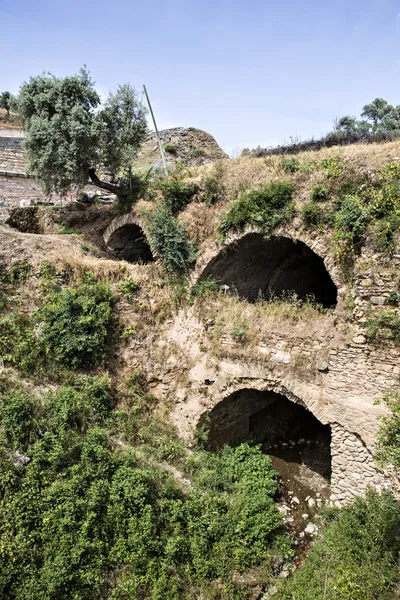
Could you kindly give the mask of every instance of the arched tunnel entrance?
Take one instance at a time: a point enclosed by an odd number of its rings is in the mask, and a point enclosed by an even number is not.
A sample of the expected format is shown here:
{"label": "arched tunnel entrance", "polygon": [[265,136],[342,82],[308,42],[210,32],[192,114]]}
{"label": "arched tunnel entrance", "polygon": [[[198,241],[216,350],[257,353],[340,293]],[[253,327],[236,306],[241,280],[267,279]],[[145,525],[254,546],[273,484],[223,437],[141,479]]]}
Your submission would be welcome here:
{"label": "arched tunnel entrance", "polygon": [[268,300],[274,297],[284,297],[294,292],[300,300],[310,296],[326,308],[334,307],[337,302],[337,289],[328,272],[321,257],[301,241],[294,241],[290,238],[274,236],[266,240],[260,233],[250,233],[220,252],[207,266],[201,275],[201,279],[211,277],[217,280],[220,285],[225,285],[242,298],[252,302],[260,298]]}
{"label": "arched tunnel entrance", "polygon": [[329,498],[330,492],[331,462],[331,425],[324,425],[308,410],[300,404],[293,402],[283,395],[270,391],[259,391],[254,389],[244,388],[230,395],[218,403],[200,422],[207,425],[208,437],[206,448],[211,451],[217,450],[226,444],[233,445],[248,441],[261,444],[262,451],[270,456],[273,466],[279,474],[280,488],[280,502],[285,511],[289,528],[299,532],[303,530],[307,519],[311,518],[321,505],[323,498]]}
{"label": "arched tunnel entrance", "polygon": [[139,263],[146,263],[154,260],[151,250],[143,231],[139,225],[133,223],[128,223],[114,230],[107,241],[107,244],[119,258],[130,262]]}

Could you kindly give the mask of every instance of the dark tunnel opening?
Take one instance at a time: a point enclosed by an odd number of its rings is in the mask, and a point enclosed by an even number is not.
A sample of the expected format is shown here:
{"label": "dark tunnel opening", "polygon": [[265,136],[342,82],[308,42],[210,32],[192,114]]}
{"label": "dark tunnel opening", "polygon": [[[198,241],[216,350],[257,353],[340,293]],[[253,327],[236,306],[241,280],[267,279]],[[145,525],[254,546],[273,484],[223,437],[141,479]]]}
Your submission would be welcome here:
{"label": "dark tunnel opening", "polygon": [[217,404],[206,416],[208,423],[208,437],[207,448],[212,451],[219,449],[225,444],[233,445],[248,441],[262,444],[263,452],[275,458],[275,467],[281,472],[284,465],[295,463],[306,467],[330,482],[331,472],[331,429],[329,425],[324,425],[308,410],[301,405],[293,402],[281,394],[269,391],[260,391],[246,388],[232,394]]}
{"label": "dark tunnel opening", "polygon": [[111,236],[107,244],[120,259],[135,263],[146,263],[154,260],[151,250],[143,231],[137,224],[126,224],[114,231]]}
{"label": "dark tunnel opening", "polygon": [[207,266],[201,275],[201,279],[210,278],[217,280],[220,285],[228,286],[230,291],[251,302],[255,302],[259,299],[266,299],[286,297],[294,293],[300,299],[311,297],[325,308],[335,307],[337,303],[337,289],[326,268],[323,259],[301,241],[294,241],[290,238],[274,236],[265,240],[262,235],[257,233],[250,233],[220,252]]}

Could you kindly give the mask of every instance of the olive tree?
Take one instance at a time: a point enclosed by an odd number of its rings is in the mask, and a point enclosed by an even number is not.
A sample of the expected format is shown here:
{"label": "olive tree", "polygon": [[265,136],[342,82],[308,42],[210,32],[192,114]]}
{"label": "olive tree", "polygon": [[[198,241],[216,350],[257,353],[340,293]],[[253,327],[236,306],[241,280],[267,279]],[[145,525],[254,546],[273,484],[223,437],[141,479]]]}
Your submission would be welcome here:
{"label": "olive tree", "polygon": [[[83,67],[77,75],[60,78],[47,74],[34,77],[22,85],[18,100],[18,111],[26,132],[24,144],[27,154],[29,171],[34,173],[46,192],[64,195],[74,186],[82,187],[90,180],[94,185],[117,195],[120,203],[132,202],[131,163],[147,133],[146,112],[135,91],[129,84],[120,85],[115,93],[110,94],[103,105],[87,70]],[[100,171],[109,173],[107,181],[100,175]]]}
{"label": "olive tree", "polygon": [[16,107],[16,98],[9,91],[5,91],[1,93],[0,94],[0,108],[5,109],[7,113],[8,117],[10,114],[10,110],[14,110]]}
{"label": "olive tree", "polygon": [[396,106],[390,105],[387,101],[382,98],[375,98],[371,103],[364,106],[361,115],[362,119],[358,119],[349,115],[342,117],[335,122],[335,130],[341,131],[347,134],[356,134],[375,133],[395,131],[400,131],[400,106]]}

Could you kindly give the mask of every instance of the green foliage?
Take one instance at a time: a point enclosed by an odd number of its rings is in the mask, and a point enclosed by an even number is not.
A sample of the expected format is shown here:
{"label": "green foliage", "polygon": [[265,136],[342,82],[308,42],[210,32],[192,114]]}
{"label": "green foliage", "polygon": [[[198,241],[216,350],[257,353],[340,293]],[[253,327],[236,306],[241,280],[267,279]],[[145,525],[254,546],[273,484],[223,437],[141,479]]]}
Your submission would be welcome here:
{"label": "green foliage", "polygon": [[133,187],[129,179],[131,164],[147,134],[146,111],[144,107],[139,101],[138,95],[129,83],[118,86],[117,91],[109,94],[103,109],[99,113],[98,119],[100,163],[111,173],[114,179],[119,175],[123,175],[125,187]]}
{"label": "green foliage", "polygon": [[283,159],[282,158],[281,166],[282,170],[286,173],[293,173],[299,170],[300,170],[300,161],[295,157],[291,157]]}
{"label": "green foliage", "polygon": [[183,228],[172,214],[170,210],[169,206],[164,205],[149,216],[149,224],[148,228],[150,245],[153,250],[156,257],[162,260],[168,271],[185,271],[189,265],[195,261],[197,255],[194,243],[188,239]]}
{"label": "green foliage", "polygon": [[[4,598],[29,598],[33,600],[56,598],[75,598],[81,600],[106,598],[182,600],[207,594],[207,598],[244,598],[232,582],[233,571],[271,561],[276,553],[288,556],[290,547],[281,532],[281,518],[273,499],[277,489],[277,480],[270,461],[258,448],[245,445],[211,454],[203,451],[192,453],[188,467],[193,486],[184,490],[155,460],[183,460],[183,449],[176,437],[152,415],[154,400],[142,387],[140,375],[136,373],[118,393],[119,407],[115,409],[109,380],[104,377],[80,377],[41,397],[31,397],[25,392],[10,391],[0,397],[0,488],[1,492],[0,523],[1,532],[0,595]],[[223,579],[228,595],[220,596],[218,578]]]}
{"label": "green foliage", "polygon": [[34,320],[25,314],[17,310],[9,304],[7,313],[0,318],[0,361],[10,364],[19,369],[22,374],[28,375],[40,373],[44,375],[45,373],[50,374],[48,366],[49,358],[49,352],[40,336],[39,330],[35,326]]}
{"label": "green foliage", "polygon": [[99,136],[96,126],[95,110],[101,102],[87,71],[82,68],[78,75],[61,79],[51,75],[43,75],[32,78],[22,86],[19,97],[19,111],[26,133],[24,142],[27,153],[29,171],[35,173],[47,193],[54,192],[65,195],[73,184],[84,186],[87,182],[89,168],[98,163],[98,152]]}
{"label": "green foliage", "polygon": [[319,202],[325,202],[328,200],[329,196],[329,190],[324,186],[320,184],[316,184],[312,189],[311,192],[310,197],[312,201]]}
{"label": "green foliage", "polygon": [[138,291],[140,287],[140,283],[132,279],[128,279],[123,281],[118,284],[117,289],[124,297],[130,303],[134,294]]}
{"label": "green foliage", "polygon": [[63,364],[74,368],[95,365],[102,361],[105,357],[113,318],[112,313],[113,298],[109,287],[103,283],[94,281],[89,278],[86,282],[70,287],[64,288],[51,294],[37,312],[35,317],[40,326],[40,338],[49,350],[55,355],[55,359]]}
{"label": "green foliage", "polygon": [[373,312],[372,316],[366,321],[367,334],[368,340],[371,341],[386,339],[394,340],[396,343],[400,343],[400,316],[397,310],[393,309],[381,309]]}
{"label": "green foliage", "polygon": [[203,181],[203,185],[204,191],[202,197],[203,202],[211,206],[217,203],[222,198],[224,193],[224,189],[217,177],[211,176],[207,176]]}
{"label": "green foliage", "polygon": [[192,149],[190,153],[192,157],[196,158],[197,157],[204,156],[206,153],[204,149],[199,147],[200,148],[196,148]]}
{"label": "green foliage", "polygon": [[166,152],[172,155],[176,155],[178,154],[178,150],[176,146],[172,144],[166,144],[164,147],[165,152]]}
{"label": "green foliage", "polygon": [[388,493],[379,495],[375,492],[369,492],[365,499],[358,499],[351,505],[338,511],[335,520],[327,523],[322,536],[309,551],[304,563],[284,585],[284,590],[276,597],[282,600],[313,600],[325,598],[331,600],[392,600],[399,573],[398,568],[400,556],[400,504]]}
{"label": "green foliage", "polygon": [[383,399],[384,403],[390,411],[390,415],[383,417],[378,434],[378,445],[375,456],[378,462],[382,465],[388,465],[393,466],[397,469],[400,469],[400,393],[393,391],[386,393]]}
{"label": "green foliage", "polygon": [[[24,145],[27,152],[29,172],[34,172],[47,194],[53,192],[64,195],[74,186],[82,187],[87,183],[89,175],[94,184],[113,192],[121,199],[130,198],[131,185],[130,168],[132,159],[146,135],[145,109],[138,101],[135,92],[128,84],[119,86],[116,93],[109,96],[103,109],[99,110],[100,98],[86,69],[81,69],[78,75],[62,78],[47,74],[31,78],[21,89],[18,102],[18,109],[26,134]],[[121,184],[117,185],[102,182],[98,179],[95,170],[98,164],[104,165],[115,177],[119,177]]]}
{"label": "green foliage", "polygon": [[337,178],[344,172],[345,166],[340,157],[341,156],[333,156],[322,160],[322,165],[328,178]]}
{"label": "green foliage", "polygon": [[242,194],[237,201],[233,203],[221,222],[220,227],[221,232],[225,236],[231,231],[242,231],[248,225],[259,226],[264,232],[266,236],[271,235],[274,229],[281,224],[289,222],[294,218],[295,210],[292,200],[293,186],[290,182],[280,182],[278,183],[272,183],[259,190],[250,190]]}
{"label": "green foliage", "polygon": [[81,231],[75,228],[71,228],[68,224],[64,223],[60,223],[61,227],[61,228],[58,232],[57,230],[57,234],[62,235],[66,235],[77,234],[77,235],[81,234]]}
{"label": "green foliage", "polygon": [[341,208],[335,213],[335,229],[337,233],[342,234],[356,244],[360,243],[364,234],[365,234],[369,220],[369,216],[368,211],[361,201],[358,196],[345,196],[341,203]]}
{"label": "green foliage", "polygon": [[302,219],[304,223],[307,228],[318,228],[322,225],[324,218],[324,212],[323,208],[314,202],[310,202],[303,205],[302,210]]}
{"label": "green foliage", "polygon": [[167,178],[160,181],[159,186],[166,204],[174,215],[180,212],[192,199],[194,195],[198,192],[199,188],[197,184],[193,183],[188,184],[178,177],[173,176],[168,178]]}
{"label": "green foliage", "polygon": [[32,265],[26,261],[22,260],[17,262],[13,265],[6,271],[0,274],[0,283],[8,284],[12,285],[24,283],[32,269]]}
{"label": "green foliage", "polygon": [[0,108],[6,110],[8,116],[10,115],[10,111],[15,109],[17,106],[17,102],[15,97],[8,91],[3,91],[5,92],[0,93]]}
{"label": "green foliage", "polygon": [[356,119],[355,117],[347,116],[340,118],[336,124],[335,131],[342,131],[347,134],[360,133],[372,133],[392,131],[396,131],[400,130],[400,106],[392,106],[385,100],[381,98],[377,98],[372,102],[364,106],[361,115],[365,119]]}
{"label": "green foliage", "polygon": [[212,277],[206,277],[206,278],[199,280],[192,288],[190,292],[190,302],[193,303],[196,298],[206,296],[219,290],[219,285],[217,281]]}

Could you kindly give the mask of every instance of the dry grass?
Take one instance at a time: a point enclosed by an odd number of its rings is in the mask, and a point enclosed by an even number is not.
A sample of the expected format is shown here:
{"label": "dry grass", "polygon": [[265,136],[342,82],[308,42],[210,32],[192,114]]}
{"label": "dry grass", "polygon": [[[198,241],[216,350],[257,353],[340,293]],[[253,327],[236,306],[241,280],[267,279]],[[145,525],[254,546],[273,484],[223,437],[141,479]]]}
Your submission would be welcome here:
{"label": "dry grass", "polygon": [[[202,321],[212,325],[209,329],[209,339],[215,354],[226,353],[226,345],[232,345],[234,350],[241,354],[243,349],[247,355],[254,353],[259,356],[259,345],[280,338],[290,337],[295,346],[297,341],[314,340],[321,337],[327,341],[334,338],[338,333],[333,326],[336,314],[332,311],[322,312],[310,304],[299,305],[281,300],[263,301],[251,304],[236,297],[219,293],[211,293],[195,300],[194,313]],[[235,343],[239,345],[236,351],[234,347]]]}
{"label": "dry grass", "polygon": [[282,167],[283,156],[260,157],[260,158],[246,156],[228,161],[222,161],[216,165],[207,165],[192,170],[193,176],[203,178],[217,173],[217,177],[226,190],[226,198],[230,200],[235,199],[239,193],[251,188],[255,188],[274,181],[289,180],[295,184],[296,200],[308,199],[310,188],[317,183],[321,183],[327,179],[321,161],[327,158],[337,156],[343,161],[346,167],[343,177],[350,179],[363,180],[367,177],[371,177],[384,164],[390,162],[395,157],[400,155],[400,140],[382,144],[364,144],[327,148],[312,152],[304,152],[294,156],[300,161],[303,169],[292,173],[286,173]]}
{"label": "dry grass", "polygon": [[17,114],[15,113],[10,112],[10,115],[7,115],[7,113],[5,109],[0,109],[0,128],[4,127],[10,129],[20,129],[21,127],[21,123]]}

